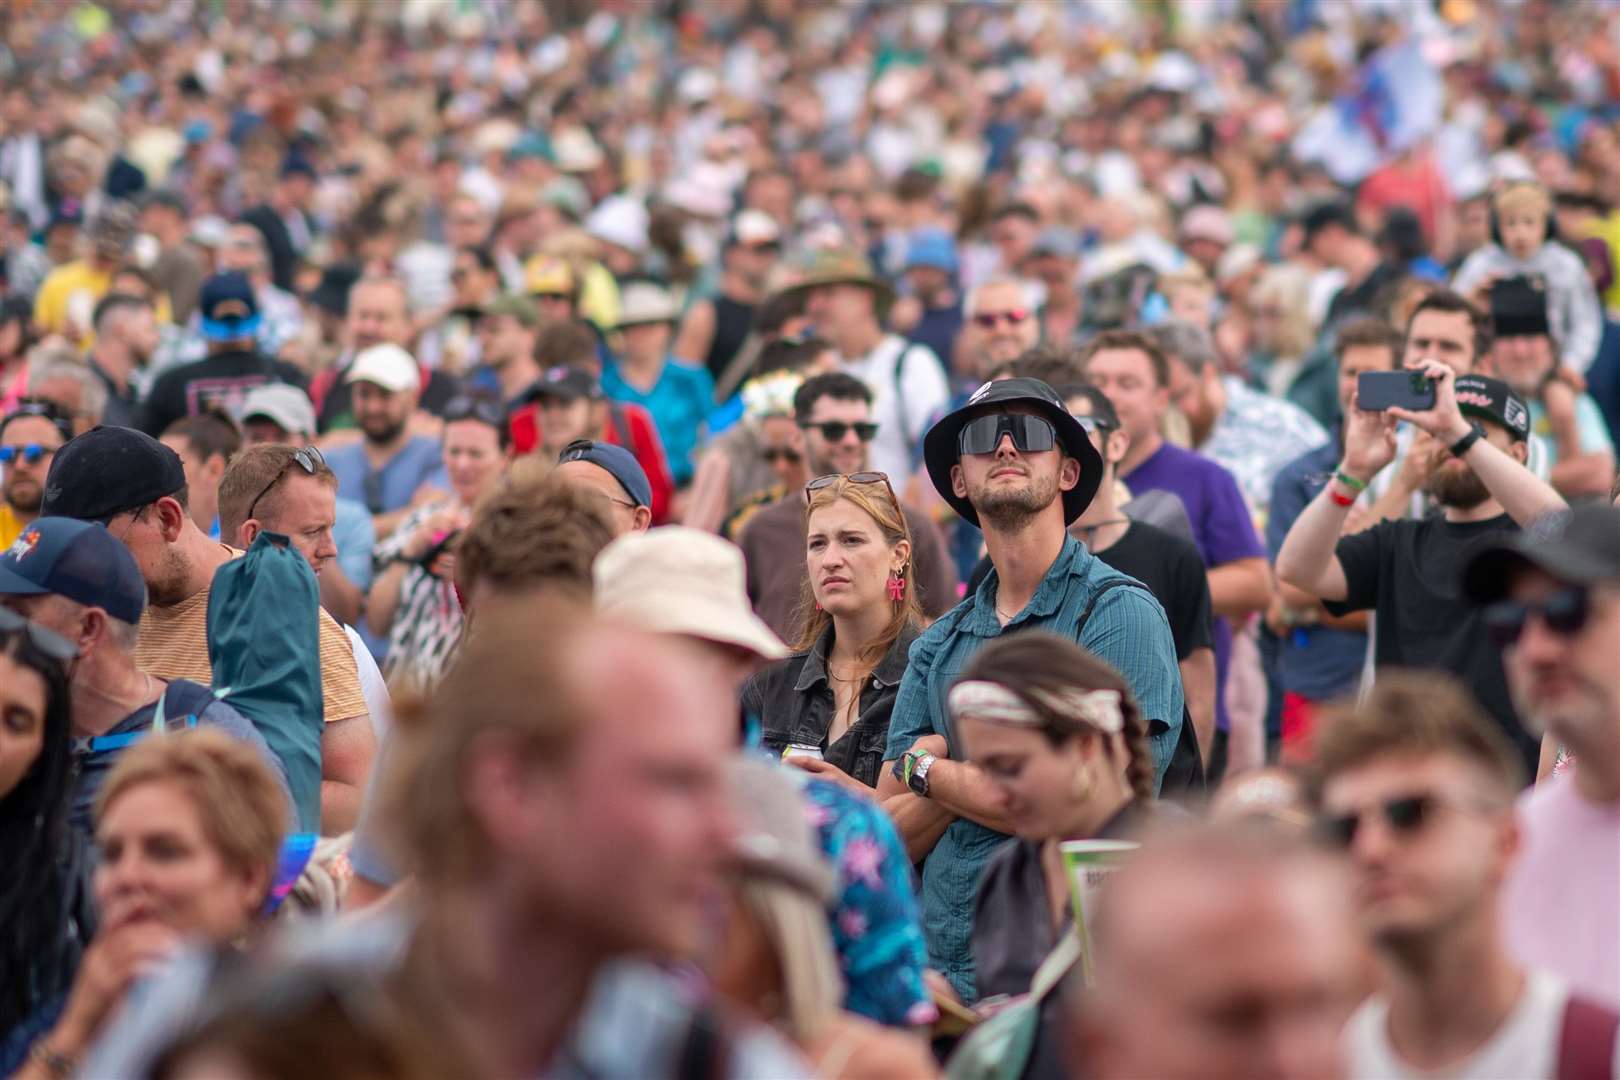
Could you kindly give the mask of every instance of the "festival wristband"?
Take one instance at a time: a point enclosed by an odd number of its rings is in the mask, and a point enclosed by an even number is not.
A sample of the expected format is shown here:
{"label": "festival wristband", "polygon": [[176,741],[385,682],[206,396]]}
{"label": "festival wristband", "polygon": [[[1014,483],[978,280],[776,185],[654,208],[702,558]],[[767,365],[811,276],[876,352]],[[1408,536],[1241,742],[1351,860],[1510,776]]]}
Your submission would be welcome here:
{"label": "festival wristband", "polygon": [[1327,490],[1331,501],[1336,505],[1340,507],[1347,508],[1352,506],[1356,500],[1356,496],[1342,493],[1329,486]]}
{"label": "festival wristband", "polygon": [[1357,493],[1365,491],[1368,484],[1348,474],[1341,466],[1333,473],[1333,478],[1337,480],[1346,488]]}

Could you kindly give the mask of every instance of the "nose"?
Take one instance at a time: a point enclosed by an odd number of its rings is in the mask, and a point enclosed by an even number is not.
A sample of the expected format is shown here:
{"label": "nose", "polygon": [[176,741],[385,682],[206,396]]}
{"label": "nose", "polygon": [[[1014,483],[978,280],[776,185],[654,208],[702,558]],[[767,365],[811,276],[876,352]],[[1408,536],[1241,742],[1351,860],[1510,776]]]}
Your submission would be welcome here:
{"label": "nose", "polygon": [[1521,659],[1533,663],[1545,663],[1555,661],[1565,655],[1569,644],[1567,639],[1549,629],[1540,613],[1532,613],[1527,618],[1524,626],[1514,647]]}
{"label": "nose", "polygon": [[1011,433],[1003,433],[997,443],[996,452],[997,457],[1015,457],[1019,454]]}

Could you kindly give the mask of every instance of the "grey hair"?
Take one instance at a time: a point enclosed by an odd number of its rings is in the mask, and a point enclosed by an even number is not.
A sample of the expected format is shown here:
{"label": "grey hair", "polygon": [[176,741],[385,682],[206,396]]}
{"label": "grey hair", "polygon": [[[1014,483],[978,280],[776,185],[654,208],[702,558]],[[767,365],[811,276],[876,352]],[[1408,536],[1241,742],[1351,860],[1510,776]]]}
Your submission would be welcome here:
{"label": "grey hair", "polygon": [[963,314],[965,319],[972,319],[979,311],[981,293],[991,288],[1012,286],[1019,290],[1023,304],[1032,312],[1037,305],[1037,300],[1034,288],[1028,281],[1014,277],[1007,276],[993,279],[977,286],[968,292],[963,305]]}
{"label": "grey hair", "polygon": [[28,360],[28,378],[31,386],[58,378],[68,379],[79,383],[82,392],[80,401],[81,411],[98,419],[104,414],[108,396],[106,388],[71,347],[49,344],[31,351]]}
{"label": "grey hair", "polygon": [[1202,374],[1209,366],[1219,362],[1213,339],[1207,331],[1181,320],[1169,320],[1152,328],[1151,332],[1168,358],[1178,359],[1196,374]]}

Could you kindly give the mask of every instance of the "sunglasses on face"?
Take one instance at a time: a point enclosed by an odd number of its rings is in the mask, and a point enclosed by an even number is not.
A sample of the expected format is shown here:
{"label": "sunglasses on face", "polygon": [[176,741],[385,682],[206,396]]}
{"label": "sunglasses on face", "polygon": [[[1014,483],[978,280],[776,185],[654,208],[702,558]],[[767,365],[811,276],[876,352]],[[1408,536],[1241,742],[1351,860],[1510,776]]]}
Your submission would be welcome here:
{"label": "sunglasses on face", "polygon": [[249,505],[245,520],[253,518],[257,504],[286,474],[293,465],[297,465],[310,475],[315,475],[318,471],[327,467],[325,460],[319,449],[313,446],[306,446],[297,449],[292,456],[278,471],[269,483],[262,488]]}
{"label": "sunglasses on face", "polygon": [[969,421],[961,430],[959,437],[959,453],[981,455],[996,453],[1004,435],[1010,435],[1017,450],[1024,453],[1050,451],[1057,445],[1056,433],[1052,424],[1042,417],[1020,414],[989,414]]}
{"label": "sunglasses on face", "polygon": [[1487,633],[1499,649],[1509,647],[1519,640],[1531,616],[1538,617],[1549,631],[1564,637],[1573,636],[1584,628],[1591,610],[1590,589],[1574,586],[1555,592],[1539,602],[1504,600],[1488,605],[1485,609],[1484,616]]}
{"label": "sunglasses on face", "polygon": [[993,329],[1003,322],[1010,326],[1016,326],[1021,324],[1029,317],[1030,313],[1023,309],[1013,309],[1002,312],[984,312],[976,313],[973,317],[973,321],[976,326],[988,330]]}
{"label": "sunglasses on face", "polygon": [[53,631],[37,625],[11,609],[0,606],[0,638],[20,634],[25,636],[36,649],[52,660],[66,664],[78,657],[78,650],[72,642]]}
{"label": "sunglasses on face", "polygon": [[1436,796],[1424,792],[1390,799],[1352,813],[1323,816],[1319,823],[1319,830],[1325,841],[1338,848],[1347,850],[1351,847],[1366,815],[1371,812],[1378,812],[1392,832],[1401,836],[1408,836],[1418,831],[1441,804]]}
{"label": "sunglasses on face", "polygon": [[802,460],[801,452],[789,447],[767,447],[761,451],[761,458],[769,463],[774,464],[779,461],[796,464]]}
{"label": "sunglasses on face", "polygon": [[0,447],[0,464],[8,465],[17,460],[30,464],[36,463],[46,456],[54,453],[54,448],[49,448],[39,444],[35,443],[21,446],[8,446]]}
{"label": "sunglasses on face", "polygon": [[799,426],[805,430],[815,429],[829,442],[835,443],[843,440],[849,431],[853,430],[859,440],[864,443],[870,442],[876,435],[879,425],[874,422],[862,422],[848,423],[840,421],[829,421],[820,423],[804,423]]}
{"label": "sunglasses on face", "polygon": [[854,484],[873,485],[882,484],[887,491],[890,500],[898,505],[896,497],[887,474],[875,471],[865,471],[848,474],[830,474],[815,478],[805,485],[804,493],[807,506],[812,498],[814,492],[831,486],[841,479]]}

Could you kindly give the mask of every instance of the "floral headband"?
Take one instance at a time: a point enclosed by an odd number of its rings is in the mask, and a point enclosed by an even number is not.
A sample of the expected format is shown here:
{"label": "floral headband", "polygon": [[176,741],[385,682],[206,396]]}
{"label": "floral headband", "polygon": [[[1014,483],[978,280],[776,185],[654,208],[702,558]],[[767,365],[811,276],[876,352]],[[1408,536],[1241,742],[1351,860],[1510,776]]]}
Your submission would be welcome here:
{"label": "floral headband", "polygon": [[[948,693],[948,706],[953,717],[971,716],[988,722],[1020,727],[1041,728],[1047,723],[1020,696],[1001,684],[979,680],[957,682]],[[1108,689],[1051,691],[1034,689],[1027,692],[1028,697],[1053,712],[1080,720],[1107,734],[1119,734],[1123,729],[1122,697],[1119,691]]]}

